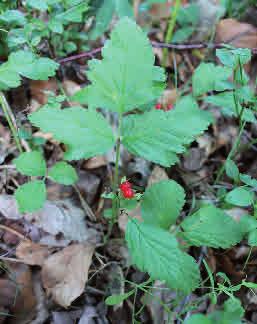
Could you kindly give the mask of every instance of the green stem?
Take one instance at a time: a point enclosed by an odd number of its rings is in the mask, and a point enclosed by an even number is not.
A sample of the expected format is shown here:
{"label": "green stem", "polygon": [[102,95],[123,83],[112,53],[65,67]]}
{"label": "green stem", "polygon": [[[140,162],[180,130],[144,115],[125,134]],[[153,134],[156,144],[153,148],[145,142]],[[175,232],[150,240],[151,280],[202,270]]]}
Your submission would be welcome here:
{"label": "green stem", "polygon": [[18,134],[17,130],[13,121],[10,115],[10,108],[8,103],[3,92],[1,90],[0,93],[0,103],[2,107],[5,117],[7,121],[12,134],[15,141],[17,147],[20,153],[24,152],[23,151]]}
{"label": "green stem", "polygon": [[217,184],[222,176],[225,170],[225,166],[227,161],[233,158],[234,155],[237,150],[238,147],[240,142],[241,138],[246,122],[243,122],[241,126],[240,125],[240,130],[238,135],[231,150],[230,151],[225,162],[220,169],[218,173],[215,181],[214,184]]}
{"label": "green stem", "polygon": [[[172,10],[169,22],[169,24],[165,39],[165,43],[169,43],[171,41],[173,34],[177,18],[177,15],[179,11],[181,4],[181,0],[176,0],[174,8],[174,10]],[[165,67],[166,62],[168,54],[168,50],[169,49],[165,48],[163,50],[163,55],[162,66]]]}
{"label": "green stem", "polygon": [[121,135],[122,115],[120,115],[119,118],[118,125],[118,129],[116,146],[116,150],[115,169],[114,176],[112,186],[113,193],[115,194],[115,198],[113,199],[112,210],[112,224],[115,222],[118,217],[119,201],[118,195],[119,175],[119,163],[120,157]]}

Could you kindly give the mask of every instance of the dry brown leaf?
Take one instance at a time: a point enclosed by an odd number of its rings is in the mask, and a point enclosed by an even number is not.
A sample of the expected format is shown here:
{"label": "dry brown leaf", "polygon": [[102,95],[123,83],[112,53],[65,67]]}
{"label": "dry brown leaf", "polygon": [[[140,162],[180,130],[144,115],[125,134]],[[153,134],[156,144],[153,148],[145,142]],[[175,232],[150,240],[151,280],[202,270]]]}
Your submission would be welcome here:
{"label": "dry brown leaf", "polygon": [[159,182],[160,181],[169,179],[169,178],[165,170],[162,168],[156,165],[153,170],[148,180],[148,187],[149,187],[155,183]]}
{"label": "dry brown leaf", "polygon": [[30,83],[30,87],[31,97],[42,105],[47,103],[48,99],[46,92],[46,91],[50,91],[56,93],[57,93],[58,87],[56,80],[57,79],[52,78],[46,81],[38,80],[31,80]]}
{"label": "dry brown leaf", "polygon": [[63,88],[64,88],[65,92],[68,96],[73,96],[77,91],[81,90],[81,89],[80,85],[71,80],[64,80],[62,84]]}
{"label": "dry brown leaf", "polygon": [[43,265],[42,272],[42,277],[43,285],[49,295],[51,295],[56,303],[64,307],[70,306],[73,301],[82,294],[83,290],[88,278],[88,272],[91,262],[94,250],[94,246],[91,245],[75,244],[65,248],[61,251],[50,256]]}
{"label": "dry brown leaf", "polygon": [[47,246],[45,246],[35,243],[28,241],[23,241],[17,246],[16,251],[16,257],[21,260],[26,264],[31,265],[37,265],[42,266],[47,257],[50,255],[51,251]]}
{"label": "dry brown leaf", "polygon": [[253,48],[257,47],[257,28],[249,24],[240,22],[234,19],[228,18],[230,19],[225,19],[221,20],[217,26],[216,33],[216,42],[221,43],[230,43],[236,47],[247,48]]}
{"label": "dry brown leaf", "polygon": [[105,157],[103,156],[95,156],[95,157],[88,159],[83,165],[84,168],[87,169],[93,169],[98,168],[104,166],[108,165],[107,164],[107,161]]}

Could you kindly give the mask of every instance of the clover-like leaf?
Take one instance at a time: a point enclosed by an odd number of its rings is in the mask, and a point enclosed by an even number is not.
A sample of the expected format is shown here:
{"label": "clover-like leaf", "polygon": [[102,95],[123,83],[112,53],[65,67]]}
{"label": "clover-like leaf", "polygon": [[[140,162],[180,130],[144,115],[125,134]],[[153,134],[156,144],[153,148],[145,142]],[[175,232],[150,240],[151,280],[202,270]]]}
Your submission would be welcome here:
{"label": "clover-like leaf", "polygon": [[192,215],[185,218],[181,224],[182,229],[184,230],[183,234],[184,238],[188,241],[190,245],[197,246],[207,246],[215,248],[228,248],[240,242],[244,234],[241,228],[240,224],[235,221],[228,215],[221,210],[211,205],[203,207],[196,212]]}
{"label": "clover-like leaf", "polygon": [[126,239],[133,262],[140,270],[148,272],[152,279],[164,280],[169,287],[180,290],[186,294],[195,289],[199,285],[200,276],[198,266],[193,258],[179,249],[178,243],[175,237],[167,231],[157,227],[148,224],[140,223],[136,220],[133,219],[128,222],[126,230]]}
{"label": "clover-like leaf", "polygon": [[55,138],[68,146],[64,156],[68,160],[77,160],[83,158],[87,158],[103,154],[113,147],[114,143],[114,137],[111,128],[103,116],[98,112],[77,107],[67,108],[62,110],[57,108],[45,107],[29,116],[31,123],[40,128],[45,132],[52,133]]}
{"label": "clover-like leaf", "polygon": [[149,188],[145,191],[141,205],[142,219],[147,223],[167,229],[173,224],[175,223],[178,216],[185,202],[185,193],[183,188],[179,184],[172,180],[164,180],[154,184]]}
{"label": "clover-like leaf", "polygon": [[46,189],[45,185],[43,181],[35,180],[37,181],[32,181],[20,186],[15,192],[15,197],[17,201],[20,213],[30,212],[33,212],[38,210],[42,208],[46,199]]}
{"label": "clover-like leaf", "polygon": [[23,174],[29,176],[44,176],[46,172],[46,163],[41,153],[37,151],[33,151],[31,152],[25,152],[20,154],[18,158],[14,159],[13,163],[14,163],[18,171]]}
{"label": "clover-like leaf", "polygon": [[174,110],[167,112],[156,110],[150,111],[140,115],[130,115],[125,117],[123,121],[122,135],[123,133],[122,142],[129,151],[134,154],[164,166],[169,166],[179,161],[176,154],[185,152],[186,148],[185,145],[189,144],[206,129],[211,121],[210,114],[199,109],[197,103],[190,97],[183,97],[177,104]]}

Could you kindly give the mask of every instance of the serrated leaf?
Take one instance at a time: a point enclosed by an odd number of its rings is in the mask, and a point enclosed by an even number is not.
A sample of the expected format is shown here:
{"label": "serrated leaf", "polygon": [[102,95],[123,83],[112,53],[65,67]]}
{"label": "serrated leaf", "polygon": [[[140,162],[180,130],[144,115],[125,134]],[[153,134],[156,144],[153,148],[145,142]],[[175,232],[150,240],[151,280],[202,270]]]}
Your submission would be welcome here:
{"label": "serrated leaf", "polygon": [[170,180],[165,180],[154,184],[149,188],[145,191],[141,205],[142,217],[146,223],[156,226],[158,226],[164,229],[168,229],[171,225],[175,223],[178,216],[185,202],[185,193],[183,188],[179,184],[174,181]]}
{"label": "serrated leaf", "polygon": [[14,26],[24,26],[26,23],[26,19],[21,11],[17,10],[5,10],[0,16],[0,21],[7,24],[11,24]]}
{"label": "serrated leaf", "polygon": [[157,279],[165,281],[170,288],[177,289],[187,294],[196,288],[199,284],[200,276],[198,266],[193,258],[180,250],[178,246],[178,243],[174,236],[168,232],[160,228],[152,226],[148,224],[140,223],[136,220],[129,220],[126,230],[126,239],[133,262],[142,271],[148,272],[152,279]]}
{"label": "serrated leaf", "polygon": [[165,79],[164,70],[159,67],[154,66],[154,57],[151,45],[146,35],[135,22],[127,18],[123,18],[117,24],[114,30],[112,31],[110,40],[106,41],[102,53],[102,61],[94,59],[89,62],[89,70],[86,75],[92,84],[79,92],[84,93],[84,103],[95,108],[100,107],[121,113],[127,112],[154,100],[160,96],[164,87],[164,83]]}
{"label": "serrated leaf", "polygon": [[78,107],[67,108],[62,110],[57,108],[45,107],[34,113],[29,116],[31,123],[40,128],[45,132],[53,134],[56,139],[67,145],[67,150],[63,157],[68,160],[75,160],[92,157],[96,155],[100,155],[105,153],[114,146],[114,138],[111,127],[109,125],[102,115],[96,111],[88,110]]}
{"label": "serrated leaf", "polygon": [[46,0],[26,0],[26,5],[32,8],[42,11],[46,11],[48,9],[48,5]]}
{"label": "serrated leaf", "polygon": [[46,163],[41,153],[37,151],[33,151],[31,152],[25,152],[20,154],[18,158],[14,159],[13,163],[14,163],[18,171],[23,174],[29,176],[44,176],[46,173]]}
{"label": "serrated leaf", "polygon": [[213,324],[213,322],[206,316],[202,314],[194,314],[192,315],[183,322],[183,324]]}
{"label": "serrated leaf", "polygon": [[207,206],[202,208],[192,215],[185,218],[181,224],[182,229],[184,230],[183,235],[190,245],[197,246],[206,246],[216,248],[228,248],[236,244],[241,241],[243,234],[240,227],[239,223],[236,222],[229,216],[220,209],[213,206]]}
{"label": "serrated leaf", "polygon": [[256,189],[257,189],[257,180],[252,178],[250,178],[252,177],[246,174],[240,174],[240,180],[244,183]]}
{"label": "serrated leaf", "polygon": [[216,90],[217,91],[223,91],[231,88],[227,83],[228,78],[232,75],[232,69],[226,67],[216,66],[212,63],[201,63],[194,72],[192,80],[193,88],[193,93],[196,97],[204,94],[210,91]]}
{"label": "serrated leaf", "polygon": [[176,154],[185,152],[185,146],[191,143],[195,137],[201,134],[208,126],[211,120],[210,114],[209,114],[198,109],[197,103],[190,97],[183,97],[177,104],[174,110],[167,112],[159,110],[155,110],[139,115],[129,115],[123,119],[122,132],[123,135],[122,142],[129,151],[134,154],[164,166],[170,166],[178,161]]}
{"label": "serrated leaf", "polygon": [[105,299],[105,304],[109,306],[117,305],[119,304],[135,293],[134,290],[132,290],[128,292],[123,294],[118,295],[114,295],[110,296]]}
{"label": "serrated leaf", "polygon": [[236,181],[238,181],[239,177],[239,171],[237,166],[233,160],[229,159],[228,159],[225,164],[225,168],[227,176],[231,178]]}
{"label": "serrated leaf", "polygon": [[54,181],[61,184],[67,185],[71,185],[75,183],[78,179],[78,176],[75,169],[70,165],[67,163],[63,161],[59,162],[57,162],[49,171],[48,176]]}
{"label": "serrated leaf", "polygon": [[37,181],[32,181],[20,186],[15,192],[15,197],[17,201],[20,213],[30,212],[33,212],[38,210],[42,208],[46,199],[46,189],[45,185],[43,181],[35,180]]}
{"label": "serrated leaf", "polygon": [[226,195],[225,200],[226,202],[237,206],[246,207],[252,204],[253,204],[253,193],[249,191],[243,187],[237,187],[231,191]]}
{"label": "serrated leaf", "polygon": [[83,18],[83,13],[87,11],[88,10],[88,6],[86,2],[83,2],[73,6],[65,11],[61,12],[61,13],[56,15],[54,18],[55,19],[59,21],[63,24],[65,25],[70,23],[71,22],[78,23],[82,22]]}

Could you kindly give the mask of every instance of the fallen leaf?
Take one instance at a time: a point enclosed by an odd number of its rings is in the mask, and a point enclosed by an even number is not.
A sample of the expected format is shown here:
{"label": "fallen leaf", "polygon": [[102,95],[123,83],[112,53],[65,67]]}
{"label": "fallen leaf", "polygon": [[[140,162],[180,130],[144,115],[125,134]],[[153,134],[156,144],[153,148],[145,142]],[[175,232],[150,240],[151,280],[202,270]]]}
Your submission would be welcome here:
{"label": "fallen leaf", "polygon": [[47,257],[50,255],[51,251],[47,246],[45,246],[35,243],[28,241],[21,241],[19,245],[17,246],[16,251],[16,257],[21,260],[26,264],[31,265],[37,265],[42,266]]}
{"label": "fallen leaf", "polygon": [[238,21],[234,19],[228,18],[230,19],[224,19],[219,22],[217,26],[216,33],[216,42],[221,43],[230,43],[236,47],[243,48],[253,48],[257,47],[257,28],[247,23],[243,23]]}
{"label": "fallen leaf", "polygon": [[107,161],[105,157],[103,156],[95,156],[95,157],[88,159],[83,165],[84,168],[87,169],[95,169],[100,167],[105,166],[107,165]]}
{"label": "fallen leaf", "polygon": [[73,301],[82,294],[83,291],[88,278],[88,271],[91,264],[94,248],[92,245],[74,244],[63,249],[63,250],[52,255],[47,259],[43,265],[42,272],[42,279],[43,285],[49,295],[51,295],[56,303],[64,307],[70,306]]}
{"label": "fallen leaf", "polygon": [[168,180],[169,178],[165,170],[162,168],[156,165],[153,170],[148,180],[148,187],[149,187],[155,183],[156,183],[162,180]]}
{"label": "fallen leaf", "polygon": [[47,103],[48,99],[47,93],[45,92],[50,91],[54,93],[57,93],[58,87],[56,80],[57,79],[51,78],[50,79],[46,81],[40,80],[30,80],[30,90],[32,99],[36,100],[36,101],[42,105]]}

